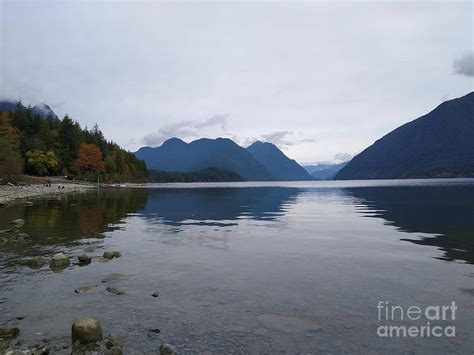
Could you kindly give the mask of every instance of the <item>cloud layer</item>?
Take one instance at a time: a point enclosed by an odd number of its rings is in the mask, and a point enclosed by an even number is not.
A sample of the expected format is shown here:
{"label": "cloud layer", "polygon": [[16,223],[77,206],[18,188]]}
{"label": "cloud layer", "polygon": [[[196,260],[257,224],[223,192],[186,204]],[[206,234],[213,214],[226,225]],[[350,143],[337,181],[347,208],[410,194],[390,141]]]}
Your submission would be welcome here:
{"label": "cloud layer", "polygon": [[178,122],[166,125],[154,132],[145,135],[142,139],[143,144],[154,147],[161,145],[165,141],[170,138],[177,137],[186,140],[193,139],[201,136],[203,128],[216,127],[225,130],[227,125],[228,114],[217,114],[203,121],[197,121],[191,120]]}
{"label": "cloud layer", "polygon": [[453,65],[453,69],[455,74],[456,74],[468,77],[474,77],[474,52],[469,52],[458,58],[454,60]]}
{"label": "cloud layer", "polygon": [[454,98],[473,90],[472,73],[471,55],[456,59],[453,75],[453,61],[457,54],[472,50],[472,6],[470,2],[394,2],[356,1],[266,2],[54,1],[0,1],[0,97],[19,98],[32,104],[47,102],[60,117],[67,113],[82,124],[91,127],[97,122],[108,138],[133,151],[145,144],[156,146],[174,135],[189,141],[200,137],[229,137],[242,144],[257,139],[271,141],[284,149],[286,154],[302,163],[333,160],[337,153],[356,154],[394,128],[426,113],[439,104],[441,97]]}

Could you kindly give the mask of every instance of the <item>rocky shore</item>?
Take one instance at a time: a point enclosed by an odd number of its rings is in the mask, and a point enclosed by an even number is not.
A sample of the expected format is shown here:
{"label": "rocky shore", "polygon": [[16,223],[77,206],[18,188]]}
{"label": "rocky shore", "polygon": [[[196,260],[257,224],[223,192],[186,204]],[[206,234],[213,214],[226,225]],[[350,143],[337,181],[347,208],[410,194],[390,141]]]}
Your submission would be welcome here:
{"label": "rocky shore", "polygon": [[88,185],[65,183],[53,183],[51,184],[35,184],[22,186],[10,185],[0,185],[0,206],[6,205],[23,200],[38,198],[50,195],[56,195],[59,193],[82,192],[95,187],[94,186]]}

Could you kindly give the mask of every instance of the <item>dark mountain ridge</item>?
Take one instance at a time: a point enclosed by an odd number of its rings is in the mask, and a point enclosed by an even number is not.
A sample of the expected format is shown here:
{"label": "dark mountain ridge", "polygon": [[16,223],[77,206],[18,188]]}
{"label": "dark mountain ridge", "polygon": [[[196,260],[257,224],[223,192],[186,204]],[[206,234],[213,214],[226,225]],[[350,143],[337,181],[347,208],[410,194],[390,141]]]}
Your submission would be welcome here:
{"label": "dark mountain ridge", "polygon": [[214,140],[206,138],[199,139],[189,143],[189,144],[177,138],[171,138],[163,143],[161,147],[142,147],[134,154],[139,158],[145,160],[149,169],[153,169],[161,171],[178,172],[190,172],[202,170],[211,167],[231,171],[239,175],[246,180],[270,180],[274,179],[271,173],[247,151],[228,138],[218,138]]}
{"label": "dark mountain ridge", "polygon": [[474,177],[474,91],[462,97],[444,102],[427,114],[401,126],[384,136],[351,160],[349,164],[339,171],[334,179],[382,179],[415,178],[466,177]]}
{"label": "dark mountain ridge", "polygon": [[160,147],[142,147],[134,154],[147,163],[148,168],[165,172],[193,172],[209,168],[216,168],[234,172],[245,180],[255,181],[284,180],[312,180],[311,176],[295,161],[288,158],[274,145],[270,143],[256,142],[246,149],[240,146],[230,139],[226,138],[209,139],[203,138],[187,143],[177,138],[171,138],[163,143]]}

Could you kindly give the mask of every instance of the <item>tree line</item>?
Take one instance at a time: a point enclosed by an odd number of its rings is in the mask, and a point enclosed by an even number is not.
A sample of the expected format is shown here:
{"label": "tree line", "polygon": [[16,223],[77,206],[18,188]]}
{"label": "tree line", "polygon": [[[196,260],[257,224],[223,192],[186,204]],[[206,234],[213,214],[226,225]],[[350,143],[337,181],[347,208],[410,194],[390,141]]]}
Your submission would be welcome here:
{"label": "tree line", "polygon": [[153,170],[149,170],[149,178],[150,182],[157,183],[182,182],[234,182],[243,181],[240,175],[228,170],[211,167],[202,170],[191,172],[172,172]]}
{"label": "tree line", "polygon": [[59,175],[92,181],[119,182],[148,182],[148,174],[145,162],[137,158],[131,153],[121,148],[115,143],[111,141],[107,141],[97,124],[91,129],[83,128],[67,115],[62,120],[52,116],[44,118],[34,113],[31,107],[18,102],[16,110],[9,112],[0,112],[0,177],[7,178],[23,174],[43,176],[54,175]]}

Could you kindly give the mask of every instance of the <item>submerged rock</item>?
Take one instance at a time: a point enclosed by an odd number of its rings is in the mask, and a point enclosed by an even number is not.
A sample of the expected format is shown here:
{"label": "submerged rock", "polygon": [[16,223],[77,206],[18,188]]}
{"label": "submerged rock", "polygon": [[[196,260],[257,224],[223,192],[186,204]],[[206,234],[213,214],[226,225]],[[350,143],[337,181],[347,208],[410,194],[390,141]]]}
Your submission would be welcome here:
{"label": "submerged rock", "polygon": [[63,253],[56,253],[50,260],[50,264],[51,268],[63,268],[67,267],[70,263],[70,260],[68,256],[67,256]]}
{"label": "submerged rock", "polygon": [[90,291],[97,287],[97,285],[91,285],[89,286],[82,286],[75,289],[75,293],[79,293],[82,294]]}
{"label": "submerged rock", "polygon": [[42,256],[38,256],[36,257],[35,257],[28,259],[26,263],[28,267],[32,268],[33,269],[38,269],[44,266],[45,262],[44,258],[40,257]]}
{"label": "submerged rock", "polygon": [[8,233],[12,232],[12,229],[7,229],[3,230],[0,230],[0,234]]}
{"label": "submerged rock", "polygon": [[91,246],[88,246],[84,248],[84,252],[93,252],[98,248],[94,245],[89,245]]}
{"label": "submerged rock", "polygon": [[26,233],[18,233],[15,238],[16,243],[17,242],[21,242],[26,241],[30,239],[30,236]]}
{"label": "submerged rock", "polygon": [[0,326],[0,339],[11,339],[16,338],[19,334],[20,330],[18,327],[14,326]]}
{"label": "submerged rock", "polygon": [[113,287],[107,287],[106,290],[110,293],[117,295],[125,294],[124,293],[124,291],[118,289]]}
{"label": "submerged rock", "polygon": [[80,264],[83,265],[87,265],[91,263],[92,259],[90,256],[86,255],[79,255],[78,258]]}
{"label": "submerged rock", "polygon": [[114,258],[114,252],[108,251],[107,251],[103,253],[103,258],[107,259],[111,259]]}
{"label": "submerged rock", "polygon": [[128,279],[130,276],[125,274],[119,273],[112,273],[110,274],[102,280],[102,283],[110,283],[123,281]]}
{"label": "submerged rock", "polygon": [[121,348],[120,349],[124,346],[124,341],[122,337],[116,336],[109,336],[106,341],[106,345],[107,349],[117,348]]}
{"label": "submerged rock", "polygon": [[79,341],[82,344],[90,343],[102,340],[102,328],[100,323],[97,319],[90,317],[84,317],[75,321],[72,326],[72,338],[73,342]]}
{"label": "submerged rock", "polygon": [[167,343],[160,345],[159,350],[161,355],[175,355],[177,352],[177,348],[174,346],[170,344],[165,344]]}
{"label": "submerged rock", "polygon": [[25,203],[25,207],[26,206],[30,207],[34,205],[34,203],[30,201],[28,201]]}
{"label": "submerged rock", "polygon": [[16,226],[23,226],[25,222],[23,219],[17,219],[10,222],[10,224],[12,224]]}

